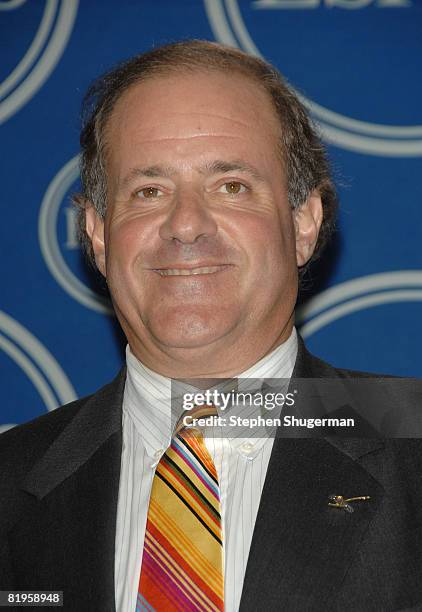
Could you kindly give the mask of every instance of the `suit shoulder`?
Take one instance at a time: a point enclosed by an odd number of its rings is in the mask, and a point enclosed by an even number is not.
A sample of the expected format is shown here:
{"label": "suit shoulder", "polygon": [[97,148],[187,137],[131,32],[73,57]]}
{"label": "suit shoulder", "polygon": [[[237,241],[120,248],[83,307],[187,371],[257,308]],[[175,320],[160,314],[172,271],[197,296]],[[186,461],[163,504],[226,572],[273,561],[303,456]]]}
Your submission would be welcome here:
{"label": "suit shoulder", "polygon": [[40,456],[73,418],[90,398],[92,396],[88,396],[59,407],[46,414],[39,416],[28,422],[16,426],[8,430],[0,435],[0,465],[3,469],[6,464],[11,463],[15,464],[18,457],[20,462],[30,461],[31,457],[36,457]]}
{"label": "suit shoulder", "polygon": [[364,378],[381,379],[400,378],[390,374],[377,373],[343,368],[337,367],[309,353],[312,360],[312,366],[314,371],[324,377],[330,376],[344,378]]}
{"label": "suit shoulder", "polygon": [[398,378],[391,375],[355,370],[337,367],[312,354],[307,348],[302,337],[298,333],[298,350],[296,362],[293,374],[293,378],[338,378],[349,379],[358,378],[377,379]]}
{"label": "suit shoulder", "polygon": [[371,372],[341,368],[331,366],[338,377],[343,378],[356,378],[379,379],[393,379],[398,377],[390,374],[386,374]]}
{"label": "suit shoulder", "polygon": [[16,426],[0,435],[0,468],[4,474],[6,466],[15,467],[19,465],[24,469],[31,466],[39,457],[43,455],[52,443],[91,399],[96,398],[105,400],[114,393],[117,385],[121,385],[125,374],[122,370],[115,380],[101,388],[95,393],[61,406],[50,412],[37,417],[30,421]]}

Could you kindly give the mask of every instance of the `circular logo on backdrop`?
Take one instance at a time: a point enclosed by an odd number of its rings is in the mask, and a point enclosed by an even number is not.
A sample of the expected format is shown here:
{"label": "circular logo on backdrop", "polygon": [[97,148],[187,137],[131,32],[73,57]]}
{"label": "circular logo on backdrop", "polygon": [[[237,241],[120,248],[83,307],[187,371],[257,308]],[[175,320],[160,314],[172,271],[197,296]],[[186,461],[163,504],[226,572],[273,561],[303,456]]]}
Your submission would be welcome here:
{"label": "circular logo on backdrop", "polygon": [[36,3],[23,0],[0,0],[0,12],[5,26],[7,12],[11,27],[14,22],[21,22],[25,19],[27,10],[29,16],[26,22],[32,25],[31,32],[24,31],[16,25],[13,29],[20,32],[20,36],[10,41],[13,46],[12,63],[8,62],[6,57],[2,59],[3,70],[6,69],[6,75],[2,75],[0,86],[0,124],[7,120],[21,108],[40,88],[47,79],[57,64],[66,46],[72,30],[78,7],[78,0],[48,0]]}
{"label": "circular logo on backdrop", "polygon": [[[373,370],[375,362],[378,372],[389,372],[397,375],[421,377],[422,373],[419,356],[420,349],[418,341],[422,328],[420,321],[420,311],[422,299],[422,270],[403,270],[369,275],[338,284],[319,294],[297,310],[296,320],[301,333],[304,338],[311,341],[307,343],[310,350],[317,349],[327,360],[334,351],[341,366],[363,370]],[[412,330],[409,336],[410,321]],[[415,341],[415,348],[411,346]]]}
{"label": "circular logo on backdrop", "polygon": [[422,5],[414,0],[204,0],[205,9],[215,37],[220,42],[240,48],[249,53],[261,57],[266,57],[278,65],[284,75],[299,88],[308,93],[306,97],[297,92],[302,101],[319,124],[324,138],[328,142],[346,149],[367,154],[402,157],[422,155],[422,130],[420,111],[422,104],[422,87],[418,74],[417,60],[422,50],[419,24],[422,17]]}
{"label": "circular logo on backdrop", "polygon": [[402,302],[422,302],[422,271],[416,270],[404,270],[370,275],[354,279],[337,285],[322,292],[308,302],[297,312],[297,320],[301,327],[301,333],[305,339],[309,337],[324,327],[343,317],[358,311],[381,305]]}
{"label": "circular logo on backdrop", "polygon": [[81,257],[76,231],[76,211],[70,200],[70,194],[79,190],[79,178],[78,155],[68,161],[53,179],[47,189],[42,202],[39,215],[39,243],[46,264],[54,278],[67,293],[81,304],[103,314],[113,314],[109,299],[92,290],[88,285],[87,269]]}
{"label": "circular logo on backdrop", "polygon": [[[37,338],[15,320],[5,313],[0,311],[0,349],[20,368],[37,392],[49,412],[61,405],[77,399],[77,395],[65,373],[52,355],[40,342]],[[0,432],[10,429],[15,424],[9,423],[0,425]]]}

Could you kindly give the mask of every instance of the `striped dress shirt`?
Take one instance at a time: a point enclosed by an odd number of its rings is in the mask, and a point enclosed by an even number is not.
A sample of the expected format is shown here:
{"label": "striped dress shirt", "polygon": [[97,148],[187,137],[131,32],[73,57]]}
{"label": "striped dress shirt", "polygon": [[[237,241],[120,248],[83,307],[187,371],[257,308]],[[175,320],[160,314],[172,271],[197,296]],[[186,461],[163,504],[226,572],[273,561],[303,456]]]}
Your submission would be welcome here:
{"label": "striped dress shirt", "polygon": [[[122,419],[123,441],[116,527],[115,582],[116,612],[135,612],[150,492],[156,466],[169,445],[176,418],[170,404],[171,384],[169,379],[151,370],[137,360],[127,346],[126,352],[127,374],[124,393]],[[215,464],[219,479],[223,535],[225,612],[236,612],[239,606],[251,541],[263,487],[274,439],[270,437],[248,439],[245,433],[231,437],[219,437],[207,431],[205,441]],[[280,345],[249,369],[238,375],[238,379],[290,379],[297,354],[297,335],[295,329],[287,341]],[[184,391],[190,391],[194,388],[185,386]]]}

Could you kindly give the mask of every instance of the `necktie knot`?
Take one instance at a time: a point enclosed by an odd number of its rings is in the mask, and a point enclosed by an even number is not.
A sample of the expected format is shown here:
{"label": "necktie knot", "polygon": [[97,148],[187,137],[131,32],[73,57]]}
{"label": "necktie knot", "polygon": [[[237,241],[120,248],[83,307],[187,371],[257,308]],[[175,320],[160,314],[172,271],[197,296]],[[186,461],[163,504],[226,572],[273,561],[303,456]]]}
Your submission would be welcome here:
{"label": "necktie knot", "polygon": [[175,428],[174,435],[178,435],[182,437],[191,435],[195,435],[197,437],[203,437],[201,427],[195,424],[198,419],[204,419],[211,416],[218,416],[217,408],[213,405],[204,405],[202,406],[194,406],[192,409],[184,411],[177,423]]}

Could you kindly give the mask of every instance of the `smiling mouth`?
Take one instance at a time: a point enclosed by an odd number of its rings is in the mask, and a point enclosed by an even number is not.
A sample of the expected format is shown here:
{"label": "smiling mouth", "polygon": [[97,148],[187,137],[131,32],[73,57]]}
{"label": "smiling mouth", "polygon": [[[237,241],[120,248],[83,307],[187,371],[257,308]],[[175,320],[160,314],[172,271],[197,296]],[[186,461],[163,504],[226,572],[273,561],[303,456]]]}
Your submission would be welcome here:
{"label": "smiling mouth", "polygon": [[227,265],[221,265],[217,266],[213,266],[192,268],[159,269],[153,270],[163,276],[188,276],[195,275],[212,274],[223,270],[229,267]]}

